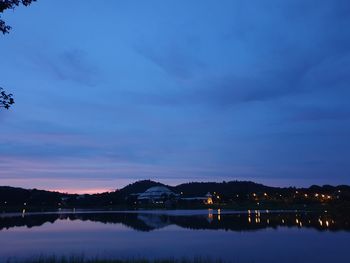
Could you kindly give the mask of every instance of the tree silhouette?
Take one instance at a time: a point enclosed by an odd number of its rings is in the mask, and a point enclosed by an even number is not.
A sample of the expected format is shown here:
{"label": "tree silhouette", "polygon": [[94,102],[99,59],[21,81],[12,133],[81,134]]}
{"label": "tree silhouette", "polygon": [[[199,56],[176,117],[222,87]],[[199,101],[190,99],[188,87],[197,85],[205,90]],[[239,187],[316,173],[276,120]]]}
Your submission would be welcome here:
{"label": "tree silhouette", "polygon": [[4,90],[0,86],[0,108],[2,108],[9,109],[12,104],[14,104],[14,100],[12,96],[14,95],[10,94],[6,94]]}
{"label": "tree silhouette", "polygon": [[[27,6],[36,1],[37,0],[0,0],[0,14],[4,12],[4,11],[8,9],[12,9],[12,11],[16,7],[22,4],[22,5]],[[2,108],[9,109],[12,104],[14,104],[13,94],[7,94],[0,86],[0,108]],[[0,17],[0,31],[4,34],[8,33],[11,29],[11,27],[5,23],[6,22],[1,19],[1,14]]]}
{"label": "tree silhouette", "polygon": [[[0,0],[0,13],[2,13],[6,10],[9,9],[13,9],[18,6],[22,4],[22,5],[27,6],[36,1],[37,0]],[[6,23],[1,19],[1,15],[0,17],[0,31],[4,34],[9,32],[11,28],[8,24],[7,26]]]}

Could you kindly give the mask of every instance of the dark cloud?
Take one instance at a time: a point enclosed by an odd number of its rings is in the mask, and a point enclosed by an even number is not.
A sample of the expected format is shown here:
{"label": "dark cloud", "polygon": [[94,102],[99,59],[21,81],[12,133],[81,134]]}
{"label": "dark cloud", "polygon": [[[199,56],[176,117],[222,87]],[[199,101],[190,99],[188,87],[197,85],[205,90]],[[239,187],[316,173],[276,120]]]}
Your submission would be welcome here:
{"label": "dark cloud", "polygon": [[[311,1],[298,1],[279,3],[273,1],[262,4],[256,3],[258,8],[252,9],[251,3],[244,3],[234,7],[244,12],[245,16],[238,15],[236,9],[230,25],[225,25],[228,31],[222,34],[231,36],[216,43],[217,47],[221,47],[226,53],[211,49],[208,57],[201,55],[201,61],[196,58],[199,54],[198,50],[210,48],[201,42],[195,50],[176,39],[171,44],[145,45],[144,41],[139,41],[137,51],[176,78],[183,78],[191,81],[181,83],[181,87],[176,90],[159,90],[156,94],[145,92],[134,94],[136,100],[146,103],[162,105],[181,105],[200,104],[216,106],[225,106],[258,101],[268,101],[281,98],[328,89],[338,90],[349,84],[350,57],[349,59],[350,33],[345,29],[350,23],[350,18],[346,16],[344,11],[349,9],[350,4],[345,1],[335,2],[321,1],[316,5]],[[210,66],[213,55],[216,63]],[[224,68],[220,73],[215,67]],[[247,66],[240,66],[241,61],[243,65],[248,61]],[[240,52],[246,52],[242,58]]]}
{"label": "dark cloud", "polygon": [[[142,44],[144,45],[138,45],[135,47],[135,51],[142,56],[153,63],[168,74],[176,78],[185,80],[193,78],[198,71],[198,69],[204,68],[205,64],[198,58],[195,55],[196,52],[188,45],[187,41],[179,43],[179,41],[175,41],[163,46],[153,46]],[[163,50],[160,53],[159,50]]]}
{"label": "dark cloud", "polygon": [[41,63],[41,70],[48,71],[52,74],[59,80],[67,81],[71,81],[87,86],[94,86],[98,83],[98,79],[99,69],[94,63],[89,60],[87,53],[79,49],[75,49],[73,50],[67,50],[55,57],[41,54],[39,55],[37,60],[40,65]]}

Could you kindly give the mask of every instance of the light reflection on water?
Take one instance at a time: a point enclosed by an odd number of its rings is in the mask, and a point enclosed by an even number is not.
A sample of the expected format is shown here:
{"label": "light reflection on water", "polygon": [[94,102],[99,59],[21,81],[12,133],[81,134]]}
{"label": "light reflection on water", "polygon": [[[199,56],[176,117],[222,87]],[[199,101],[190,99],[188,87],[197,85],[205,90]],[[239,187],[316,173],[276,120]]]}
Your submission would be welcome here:
{"label": "light reflection on water", "polygon": [[204,211],[177,211],[166,212],[162,211],[122,212],[100,212],[29,214],[24,213],[11,215],[5,214],[0,215],[0,260],[12,257],[29,257],[35,255],[60,255],[83,254],[87,256],[93,256],[125,258],[146,257],[154,258],[201,257],[221,258],[228,261],[246,262],[339,262],[348,260],[348,245],[350,241],[350,233],[349,216],[335,216],[328,213],[316,213],[294,212],[248,211],[244,213],[233,213],[229,211],[212,209]]}

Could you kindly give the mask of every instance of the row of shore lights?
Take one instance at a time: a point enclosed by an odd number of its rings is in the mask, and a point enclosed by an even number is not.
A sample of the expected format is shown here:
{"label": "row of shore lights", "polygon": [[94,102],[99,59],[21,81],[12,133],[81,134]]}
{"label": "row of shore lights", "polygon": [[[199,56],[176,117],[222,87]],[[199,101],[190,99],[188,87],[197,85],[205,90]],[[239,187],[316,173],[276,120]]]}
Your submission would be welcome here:
{"label": "row of shore lights", "polygon": [[[315,192],[314,197],[318,198],[316,197],[321,197],[325,199],[332,199],[332,196],[330,195],[320,194],[316,193]],[[304,196],[306,198],[310,197],[309,196],[309,194],[305,193]],[[258,194],[254,193],[251,195],[256,198],[258,196],[256,195]],[[266,193],[263,194],[265,195],[263,196],[268,197],[268,194]],[[295,194],[299,194],[298,190],[297,192],[296,190]],[[338,190],[338,194],[339,193],[342,191]],[[279,196],[282,197],[281,193]],[[238,195],[237,196],[238,198]]]}
{"label": "row of shore lights", "polygon": [[[320,194],[316,193],[315,192],[314,197],[318,198],[327,199],[332,199],[332,196],[330,195]],[[310,197],[309,196],[309,195],[305,193],[304,196],[306,198]],[[297,194],[300,192],[296,191],[296,195]],[[339,190],[338,192],[340,192]]]}

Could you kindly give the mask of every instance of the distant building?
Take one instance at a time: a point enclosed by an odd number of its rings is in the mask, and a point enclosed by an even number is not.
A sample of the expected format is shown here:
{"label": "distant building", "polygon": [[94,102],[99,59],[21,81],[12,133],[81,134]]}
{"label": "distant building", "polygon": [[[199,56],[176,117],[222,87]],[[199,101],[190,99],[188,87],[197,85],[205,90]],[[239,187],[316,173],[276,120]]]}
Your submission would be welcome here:
{"label": "distant building", "polygon": [[205,204],[213,204],[213,201],[212,196],[209,191],[205,196],[199,197],[195,197],[181,198],[181,200],[189,202],[203,202]]}
{"label": "distant building", "polygon": [[206,195],[206,200],[203,202],[206,204],[213,204],[212,194],[211,196],[210,192],[209,191]]}
{"label": "distant building", "polygon": [[168,188],[163,186],[157,186],[147,189],[145,192],[138,195],[137,199],[139,202],[158,203],[162,203],[166,201],[167,200],[177,197],[178,195],[173,192]]}
{"label": "distant building", "polygon": [[133,196],[137,196],[137,202],[140,203],[156,203],[160,204],[164,203],[165,204],[177,202],[191,203],[196,204],[200,203],[204,204],[209,205],[213,204],[213,198],[212,194],[208,192],[206,195],[197,197],[184,197],[181,195],[175,193],[168,188],[164,186],[155,186],[148,189],[143,193],[136,194],[132,194]]}

